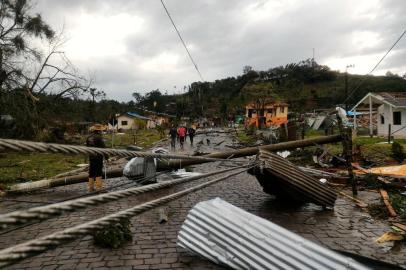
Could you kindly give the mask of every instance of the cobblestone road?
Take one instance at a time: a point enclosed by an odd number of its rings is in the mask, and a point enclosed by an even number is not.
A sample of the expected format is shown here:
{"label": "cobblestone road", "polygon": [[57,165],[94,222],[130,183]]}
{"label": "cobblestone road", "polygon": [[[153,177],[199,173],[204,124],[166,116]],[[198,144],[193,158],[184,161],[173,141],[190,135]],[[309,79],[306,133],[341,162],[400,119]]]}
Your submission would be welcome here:
{"label": "cobblestone road", "polygon": [[[104,249],[94,246],[90,235],[14,265],[9,269],[224,269],[198,257],[187,253],[176,245],[177,233],[189,210],[198,202],[218,197],[246,210],[280,225],[326,247],[351,252],[396,264],[406,266],[405,246],[395,250],[392,243],[378,244],[374,242],[381,234],[389,230],[388,224],[375,220],[344,198],[338,198],[333,211],[323,211],[320,207],[310,204],[298,208],[287,206],[264,193],[254,177],[244,173],[201,190],[165,205],[169,213],[169,222],[162,224],[158,224],[158,209],[152,210],[132,219],[133,241],[121,248],[114,250]],[[143,195],[124,199],[51,219],[0,235],[0,247],[7,247],[97,218],[161,196],[166,195],[208,180],[204,179]],[[73,195],[84,194],[86,184],[77,184],[67,187],[61,187],[13,199],[45,201],[59,200]],[[0,212],[6,212],[35,205],[31,203],[8,201],[0,203]],[[194,166],[194,171],[207,172],[222,167],[218,162]],[[370,192],[361,192],[360,197],[369,202],[378,198],[378,194]],[[110,186],[122,183],[132,183],[131,181],[119,178],[108,180],[105,185]],[[210,138],[212,145],[226,139],[223,135]],[[206,146],[201,151],[209,150],[214,148]]]}

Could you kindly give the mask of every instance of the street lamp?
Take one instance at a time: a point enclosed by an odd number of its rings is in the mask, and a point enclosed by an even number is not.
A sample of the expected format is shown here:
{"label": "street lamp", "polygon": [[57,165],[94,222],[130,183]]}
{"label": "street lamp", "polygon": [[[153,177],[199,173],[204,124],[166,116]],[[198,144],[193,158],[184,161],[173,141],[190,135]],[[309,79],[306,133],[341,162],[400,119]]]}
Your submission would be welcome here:
{"label": "street lamp", "polygon": [[353,64],[349,65],[347,65],[345,71],[345,110],[347,115],[348,109],[348,71],[347,73],[348,68],[352,68],[356,66]]}

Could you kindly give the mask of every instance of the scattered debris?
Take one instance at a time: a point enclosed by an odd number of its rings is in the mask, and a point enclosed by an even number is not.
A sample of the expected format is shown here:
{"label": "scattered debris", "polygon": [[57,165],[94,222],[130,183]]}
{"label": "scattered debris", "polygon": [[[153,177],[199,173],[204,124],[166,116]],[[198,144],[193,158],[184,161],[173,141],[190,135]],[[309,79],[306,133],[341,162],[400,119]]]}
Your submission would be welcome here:
{"label": "scattered debris", "polygon": [[158,210],[159,220],[158,218],[159,223],[166,223],[168,220],[168,211],[166,207],[162,207],[158,209]]}
{"label": "scattered debris", "polygon": [[364,208],[368,207],[368,204],[356,198],[345,193],[341,191],[340,190],[339,194],[357,203],[356,204],[356,205],[362,208]]}
{"label": "scattered debris", "polygon": [[190,211],[178,234],[178,245],[215,263],[228,266],[233,269],[360,269],[370,269],[349,257],[345,256],[314,243],[267,220],[249,213],[218,198],[198,203]]}
{"label": "scattered debris", "polygon": [[[137,158],[132,158],[124,167],[123,171],[123,175],[130,179],[135,179],[143,177],[148,177],[155,174],[156,170],[156,166],[155,163],[154,158],[143,158],[135,157]],[[143,182],[144,183],[155,183],[157,179],[153,178],[152,178],[147,181]]]}
{"label": "scattered debris", "polygon": [[389,200],[389,196],[386,190],[382,189],[379,190],[384,203],[388,211],[390,216],[392,217],[396,217],[397,216],[396,212],[393,208]]}
{"label": "scattered debris", "polygon": [[378,243],[382,243],[390,241],[400,241],[404,239],[404,236],[400,234],[393,232],[386,232],[375,241]]}
{"label": "scattered debris", "polygon": [[179,178],[190,177],[200,175],[202,174],[199,172],[192,172],[188,171],[185,169],[179,169],[170,173],[173,178]]}
{"label": "scattered debris", "polygon": [[287,200],[301,202],[312,202],[319,205],[326,206],[334,206],[337,195],[334,191],[327,186],[322,184],[318,179],[303,171],[287,160],[278,155],[264,150],[260,150],[259,160],[262,163],[260,167],[256,167],[248,172],[254,174],[266,193],[272,194]]}
{"label": "scattered debris", "polygon": [[278,151],[277,154],[282,157],[285,158],[286,158],[292,153],[290,151],[286,150],[284,151]]}
{"label": "scattered debris", "polygon": [[404,224],[396,223],[392,223],[393,225],[402,230],[406,233],[406,225]]}
{"label": "scattered debris", "polygon": [[374,174],[383,176],[396,177],[404,177],[406,174],[406,164],[402,165],[392,166],[374,167],[367,169],[362,169],[354,170],[354,174],[355,173],[360,175],[369,173],[370,174]]}

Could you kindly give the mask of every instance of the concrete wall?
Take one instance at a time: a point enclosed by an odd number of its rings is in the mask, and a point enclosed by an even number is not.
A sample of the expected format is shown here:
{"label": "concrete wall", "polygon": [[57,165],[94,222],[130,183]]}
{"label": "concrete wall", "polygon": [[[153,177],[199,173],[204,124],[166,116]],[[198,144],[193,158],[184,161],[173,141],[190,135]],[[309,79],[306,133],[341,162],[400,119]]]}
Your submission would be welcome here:
{"label": "concrete wall", "polygon": [[[132,128],[134,124],[134,122],[133,118],[130,117],[125,115],[122,115],[117,118],[118,122],[118,130],[128,130]],[[123,125],[123,121],[127,121],[127,125]]]}
{"label": "concrete wall", "polygon": [[[390,106],[386,104],[382,104],[378,109],[377,130],[378,136],[383,136],[387,137],[388,135],[388,128],[389,124],[392,124],[391,128],[391,132],[395,134],[392,135],[396,138],[406,138],[406,109],[400,109],[392,108],[392,112],[400,111],[401,113],[401,125],[394,125],[393,123],[392,114],[390,108]],[[381,123],[381,115],[383,115],[384,119],[384,124]],[[395,131],[400,130],[397,132]]]}

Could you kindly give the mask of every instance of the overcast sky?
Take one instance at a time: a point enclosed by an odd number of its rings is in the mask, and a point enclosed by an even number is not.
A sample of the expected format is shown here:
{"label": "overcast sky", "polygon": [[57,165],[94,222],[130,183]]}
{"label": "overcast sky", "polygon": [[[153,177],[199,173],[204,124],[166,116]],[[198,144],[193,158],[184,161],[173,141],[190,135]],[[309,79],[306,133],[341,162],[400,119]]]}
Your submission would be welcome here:
{"label": "overcast sky", "polygon": [[[330,66],[334,70],[345,70],[346,65],[355,64],[354,68],[349,69],[350,73],[366,74],[406,28],[406,0],[400,0],[193,0],[165,0],[166,5],[183,37],[205,80],[210,81],[241,74],[243,66],[249,65],[258,70],[265,70],[272,67],[311,58],[315,47],[315,58],[318,63]],[[63,48],[71,60],[83,73],[92,73],[96,80],[95,86],[105,91],[108,98],[129,102],[133,91],[144,93],[158,88],[169,93],[180,92],[182,87],[200,79],[180,42],[159,0],[69,0],[36,0],[36,9],[50,25],[57,29],[64,27],[64,35],[69,40]],[[385,74],[388,70],[402,75],[406,73],[406,36],[373,74]]]}

